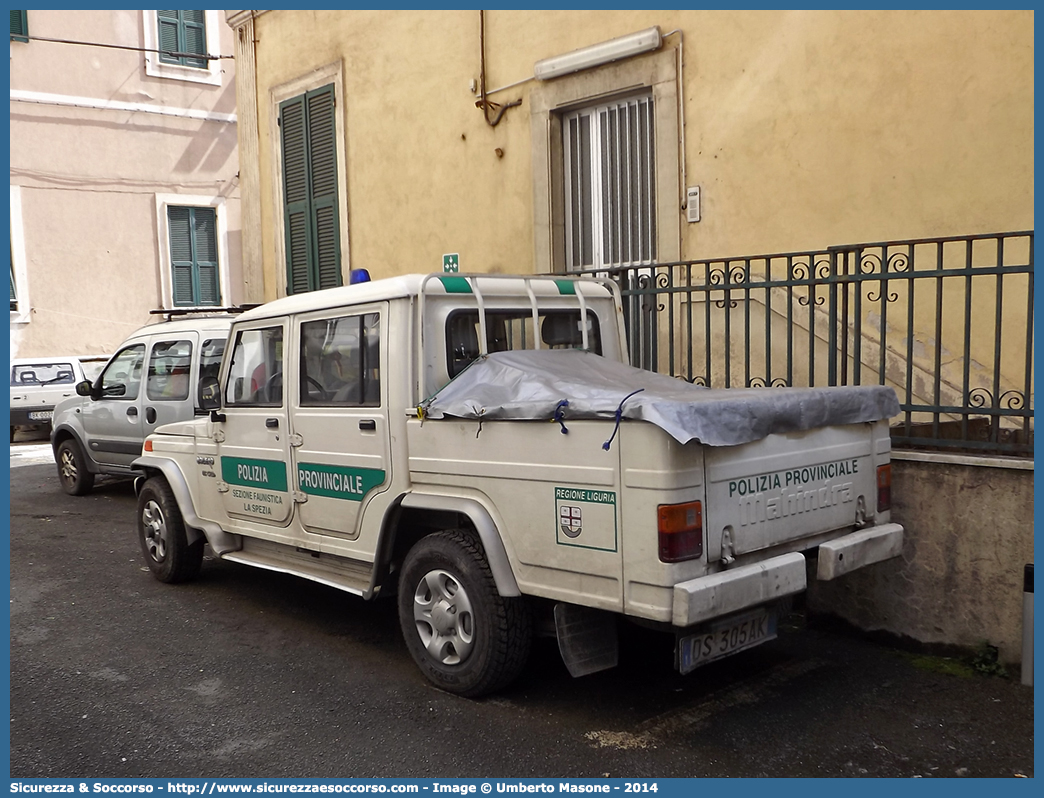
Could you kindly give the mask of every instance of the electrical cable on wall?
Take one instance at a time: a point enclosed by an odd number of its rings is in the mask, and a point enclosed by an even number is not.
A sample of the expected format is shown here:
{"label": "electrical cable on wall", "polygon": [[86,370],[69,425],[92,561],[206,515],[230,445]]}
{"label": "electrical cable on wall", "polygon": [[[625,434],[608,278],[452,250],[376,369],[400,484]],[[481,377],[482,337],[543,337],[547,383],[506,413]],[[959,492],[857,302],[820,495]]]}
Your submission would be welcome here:
{"label": "electrical cable on wall", "polygon": [[87,46],[109,49],[115,49],[138,52],[155,53],[175,58],[190,58],[209,61],[216,60],[231,60],[235,57],[231,55],[214,55],[199,53],[185,53],[174,51],[94,42],[90,42],[34,36],[20,36],[19,40],[39,41],[43,42]]}

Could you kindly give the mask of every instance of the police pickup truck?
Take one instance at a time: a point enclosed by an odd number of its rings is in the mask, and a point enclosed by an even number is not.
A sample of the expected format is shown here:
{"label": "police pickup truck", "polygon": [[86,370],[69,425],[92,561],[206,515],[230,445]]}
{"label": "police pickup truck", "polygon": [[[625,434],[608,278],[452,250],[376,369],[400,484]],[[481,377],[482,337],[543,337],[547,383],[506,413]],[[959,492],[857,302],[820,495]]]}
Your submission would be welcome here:
{"label": "police pickup truck", "polygon": [[447,691],[473,697],[501,689],[522,671],[535,633],[552,632],[574,677],[614,666],[618,656],[618,620],[624,617],[676,636],[676,667],[683,672],[774,638],[779,608],[813,579],[828,580],[899,555],[904,529],[891,521],[889,417],[899,411],[894,391],[882,386],[805,389],[710,389],[628,366],[620,295],[613,282],[560,276],[410,275],[287,297],[244,313],[234,321],[219,374],[199,387],[209,414],[160,427],[144,441],[138,486],[137,531],[147,565],[161,582],[182,582],[199,574],[205,543],[222,559],[292,574],[367,598],[394,594],[407,647],[426,678]]}

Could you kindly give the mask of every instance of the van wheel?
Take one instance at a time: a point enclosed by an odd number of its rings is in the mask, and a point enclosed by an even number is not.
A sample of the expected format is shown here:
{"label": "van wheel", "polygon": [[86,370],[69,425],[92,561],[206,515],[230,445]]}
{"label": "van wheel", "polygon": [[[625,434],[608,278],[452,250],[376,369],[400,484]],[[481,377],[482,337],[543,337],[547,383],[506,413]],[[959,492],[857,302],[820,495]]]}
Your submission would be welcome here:
{"label": "van wheel", "polygon": [[59,480],[62,488],[68,495],[79,496],[88,494],[93,488],[95,476],[87,467],[85,455],[76,439],[68,438],[58,445],[56,456]]}
{"label": "van wheel", "polygon": [[137,531],[143,554],[150,570],[159,581],[169,583],[188,581],[196,577],[200,570],[203,558],[204,540],[200,538],[192,544],[188,543],[183,519],[170,487],[162,477],[154,477],[147,480],[140,492],[137,511]]}
{"label": "van wheel", "polygon": [[442,690],[469,697],[477,697],[501,689],[516,678],[526,664],[530,650],[532,627],[528,606],[521,597],[500,597],[479,543],[463,530],[449,530],[427,536],[414,545],[405,559],[399,582],[398,601],[400,622],[407,648],[426,677]]}

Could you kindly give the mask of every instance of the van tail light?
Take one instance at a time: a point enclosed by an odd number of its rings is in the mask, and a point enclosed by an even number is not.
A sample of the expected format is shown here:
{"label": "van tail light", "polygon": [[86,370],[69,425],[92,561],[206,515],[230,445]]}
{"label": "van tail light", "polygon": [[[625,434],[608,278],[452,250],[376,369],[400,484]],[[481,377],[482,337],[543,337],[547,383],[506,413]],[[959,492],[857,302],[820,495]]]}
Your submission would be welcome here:
{"label": "van tail light", "polygon": [[891,510],[891,466],[888,464],[877,467],[877,511],[880,512]]}
{"label": "van tail light", "polygon": [[702,510],[700,501],[658,506],[658,530],[659,558],[662,562],[671,563],[693,559],[701,556],[703,552]]}

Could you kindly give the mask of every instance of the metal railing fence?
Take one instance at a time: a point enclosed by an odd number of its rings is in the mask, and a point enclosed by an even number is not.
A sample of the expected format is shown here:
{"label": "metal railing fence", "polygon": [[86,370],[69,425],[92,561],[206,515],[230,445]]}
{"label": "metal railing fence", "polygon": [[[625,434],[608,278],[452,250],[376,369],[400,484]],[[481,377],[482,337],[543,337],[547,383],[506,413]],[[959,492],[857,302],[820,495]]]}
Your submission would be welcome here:
{"label": "metal railing fence", "polygon": [[893,445],[900,447],[1025,456],[1033,456],[1033,231],[843,245],[816,251],[593,269],[581,273],[611,277],[621,288],[632,364],[710,387],[749,387],[887,384],[896,389],[903,413],[891,422]]}

